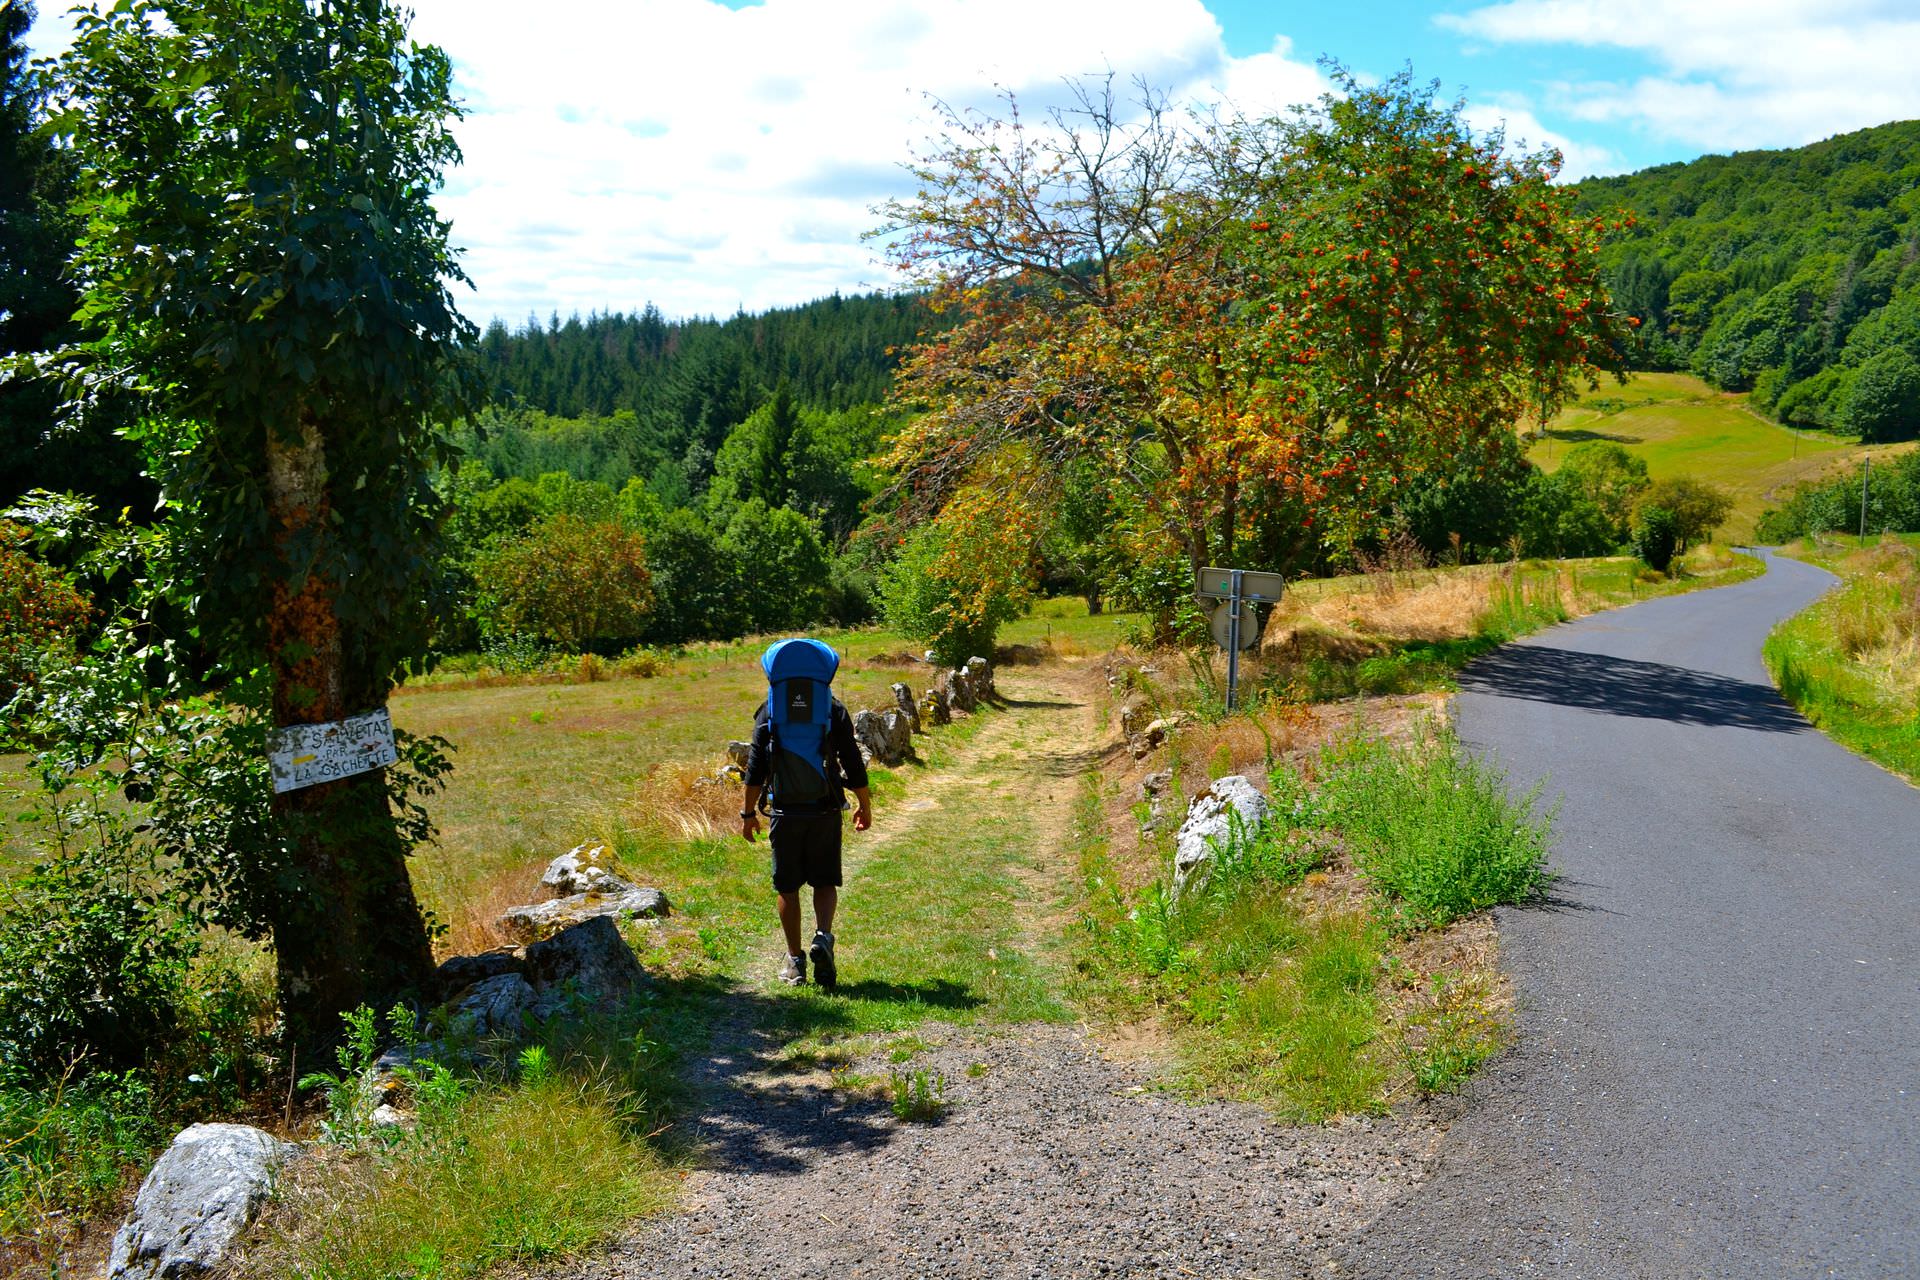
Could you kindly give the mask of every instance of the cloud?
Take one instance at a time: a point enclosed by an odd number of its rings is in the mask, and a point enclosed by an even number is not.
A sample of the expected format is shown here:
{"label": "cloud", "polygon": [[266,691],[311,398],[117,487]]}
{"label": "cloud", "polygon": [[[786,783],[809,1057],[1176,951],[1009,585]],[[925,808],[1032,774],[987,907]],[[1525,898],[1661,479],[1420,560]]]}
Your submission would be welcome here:
{"label": "cloud", "polygon": [[1619,171],[1622,159],[1610,148],[1576,140],[1549,128],[1540,121],[1524,98],[1510,95],[1487,102],[1469,103],[1462,114],[1477,136],[1502,129],[1509,153],[1536,152],[1546,148],[1558,150],[1564,159],[1559,181],[1574,182],[1592,175]]}
{"label": "cloud", "polygon": [[1920,49],[1920,17],[1910,0],[1659,0],[1511,0],[1436,19],[1444,27],[1493,43],[1562,44],[1629,50],[1653,63],[1654,73],[1616,80],[1563,81],[1552,89],[1552,107],[1579,121],[1632,126],[1664,140],[1717,150],[1801,144],[1841,132],[1920,115],[1920,78],[1913,73],[1914,52]]}
{"label": "cloud", "polygon": [[[710,0],[576,0],[531,11],[519,0],[413,0],[415,37],[447,49],[468,115],[455,129],[466,158],[438,198],[477,290],[459,301],[477,319],[596,310],[635,310],[651,299],[669,314],[725,314],[893,283],[861,233],[877,222],[868,209],[884,197],[912,193],[901,165],[934,130],[930,95],[957,107],[997,108],[999,93],[1013,90],[1031,114],[1066,102],[1065,77],[1112,71],[1122,83],[1137,76],[1189,100],[1224,93],[1246,109],[1275,109],[1319,93],[1319,75],[1282,44],[1252,58],[1227,55],[1219,25],[1200,0],[773,0],[735,10]],[[66,25],[43,14],[34,45],[48,53],[66,43]]]}

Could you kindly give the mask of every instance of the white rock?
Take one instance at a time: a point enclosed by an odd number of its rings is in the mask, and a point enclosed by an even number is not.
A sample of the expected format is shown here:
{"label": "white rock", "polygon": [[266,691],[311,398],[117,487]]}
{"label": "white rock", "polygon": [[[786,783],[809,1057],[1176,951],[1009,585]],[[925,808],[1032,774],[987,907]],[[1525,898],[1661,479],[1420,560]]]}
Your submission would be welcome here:
{"label": "white rock", "polygon": [[609,917],[590,918],[526,949],[527,973],[538,993],[535,1013],[548,1014],[563,1007],[569,992],[591,1004],[601,1004],[622,997],[645,978],[636,957]]}
{"label": "white rock", "polygon": [[906,716],[913,732],[920,732],[922,728],[919,710],[910,687],[905,682],[896,682],[890,686],[896,703],[902,714]]}
{"label": "white rock", "polygon": [[583,844],[553,860],[542,875],[540,885],[557,898],[587,893],[613,893],[626,891],[635,887],[611,871],[611,855],[603,843],[596,841]]}
{"label": "white rock", "polygon": [[232,1124],[196,1124],[180,1132],[143,1181],[132,1209],[113,1241],[108,1274],[111,1280],[178,1280],[212,1273],[255,1218],[280,1167],[299,1150],[254,1127]]}
{"label": "white rock", "polygon": [[1175,895],[1203,883],[1217,848],[1225,845],[1230,838],[1236,819],[1246,834],[1251,834],[1264,823],[1270,810],[1268,799],[1243,775],[1228,775],[1215,781],[1208,791],[1195,798],[1176,837],[1175,872]]}

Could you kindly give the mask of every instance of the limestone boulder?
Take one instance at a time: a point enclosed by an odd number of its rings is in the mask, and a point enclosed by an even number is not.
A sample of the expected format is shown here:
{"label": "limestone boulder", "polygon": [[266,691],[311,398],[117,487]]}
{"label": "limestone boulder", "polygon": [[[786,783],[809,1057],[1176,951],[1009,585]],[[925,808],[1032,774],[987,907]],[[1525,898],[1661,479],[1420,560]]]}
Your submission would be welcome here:
{"label": "limestone boulder", "polygon": [[750,742],[735,740],[727,742],[726,752],[729,762],[733,765],[744,771],[748,764],[751,747]]}
{"label": "limestone boulder", "polygon": [[919,704],[922,726],[946,725],[952,720],[947,694],[940,687],[929,687],[922,696]]}
{"label": "limestone boulder", "polygon": [[552,860],[541,877],[540,886],[553,897],[559,898],[588,893],[607,894],[625,892],[635,887],[613,872],[611,854],[603,843],[595,841],[582,844]]}
{"label": "limestone boulder", "polygon": [[520,957],[511,949],[501,948],[476,955],[451,957],[439,965],[436,972],[441,992],[451,996],[481,982],[504,975],[520,972],[522,965]]}
{"label": "limestone boulder", "polygon": [[903,682],[896,682],[890,687],[898,709],[908,719],[912,732],[922,732],[920,713],[910,686]]}
{"label": "limestone boulder", "polygon": [[1141,732],[1149,721],[1154,718],[1152,706],[1143,699],[1133,698],[1123,704],[1120,710],[1120,726],[1124,736],[1131,737]]}
{"label": "limestone boulder", "polygon": [[954,710],[971,713],[976,707],[978,701],[965,668],[958,668],[943,675],[941,679],[950,704]]}
{"label": "limestone boulder", "polygon": [[1267,798],[1243,775],[1229,775],[1216,780],[1208,790],[1194,799],[1176,836],[1175,869],[1175,896],[1204,884],[1217,851],[1227,846],[1237,830],[1251,836],[1266,820],[1271,809]]}
{"label": "limestone boulder", "polygon": [[663,918],[670,914],[670,905],[664,893],[658,888],[635,886],[619,881],[621,887],[605,892],[588,892],[511,908],[498,921],[504,930],[523,943],[534,943],[589,920],[604,918],[610,921]]}
{"label": "limestone boulder", "polygon": [[281,1167],[300,1150],[251,1125],[198,1123],[180,1132],[143,1180],[131,1211],[112,1242],[108,1273],[110,1280],[179,1280],[213,1274],[228,1257],[259,1212]]}
{"label": "limestone boulder", "polygon": [[881,717],[882,734],[886,742],[890,759],[886,762],[892,764],[903,762],[912,754],[911,736],[913,731],[912,723],[904,713],[896,709],[884,711]]}
{"label": "limestone boulder", "polygon": [[993,670],[987,659],[977,656],[968,659],[964,669],[972,686],[976,699],[984,699],[993,696],[996,692]]}
{"label": "limestone boulder", "polygon": [[645,978],[637,959],[610,916],[599,916],[585,920],[528,947],[525,954],[527,976],[536,994],[534,1013],[543,1015],[563,1005],[570,995],[595,1006],[615,1001],[632,992]]}
{"label": "limestone boulder", "polygon": [[896,709],[881,710],[863,710],[855,714],[853,720],[854,735],[866,759],[887,766],[898,765],[906,760],[911,749],[911,727],[905,716]]}
{"label": "limestone boulder", "polygon": [[524,1029],[526,1019],[535,1006],[537,995],[533,987],[521,973],[511,972],[482,980],[469,987],[448,1004],[448,1010],[455,1019],[469,1020],[473,1034],[479,1037],[518,1036]]}

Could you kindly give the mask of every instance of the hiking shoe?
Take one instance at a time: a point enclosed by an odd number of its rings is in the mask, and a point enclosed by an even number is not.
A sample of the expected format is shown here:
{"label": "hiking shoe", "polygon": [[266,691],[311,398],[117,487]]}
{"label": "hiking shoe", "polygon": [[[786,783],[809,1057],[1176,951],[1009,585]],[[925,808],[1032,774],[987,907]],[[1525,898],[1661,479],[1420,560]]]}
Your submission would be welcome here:
{"label": "hiking shoe", "polygon": [[810,954],[814,967],[818,984],[824,988],[831,989],[837,985],[837,969],[833,952],[834,938],[829,932],[815,932],[810,948]]}
{"label": "hiking shoe", "polygon": [[803,985],[806,981],[807,957],[796,955],[787,958],[778,975],[779,979],[785,984],[793,986]]}

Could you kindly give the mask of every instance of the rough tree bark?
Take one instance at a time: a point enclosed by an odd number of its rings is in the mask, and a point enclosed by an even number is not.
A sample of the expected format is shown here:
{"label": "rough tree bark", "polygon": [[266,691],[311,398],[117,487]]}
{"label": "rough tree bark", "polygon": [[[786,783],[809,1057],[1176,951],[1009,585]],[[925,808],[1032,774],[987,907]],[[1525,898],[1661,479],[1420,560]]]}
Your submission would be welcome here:
{"label": "rough tree bark", "polygon": [[[291,838],[291,863],[273,909],[279,999],[290,1038],[309,1051],[338,1039],[342,1014],[364,1003],[380,1010],[399,998],[427,989],[433,962],[424,921],[408,876],[405,845],[394,827],[383,772],[373,772],[275,795],[274,819]],[[268,654],[273,680],[273,721],[276,726],[323,723],[383,708],[389,691],[384,676],[351,656],[366,649],[344,630],[335,606],[335,587],[318,568],[334,561],[326,552],[333,530],[324,434],[314,415],[304,412],[294,432],[269,431],[266,449],[268,510],[279,548],[282,574],[274,583],[269,609]]]}

